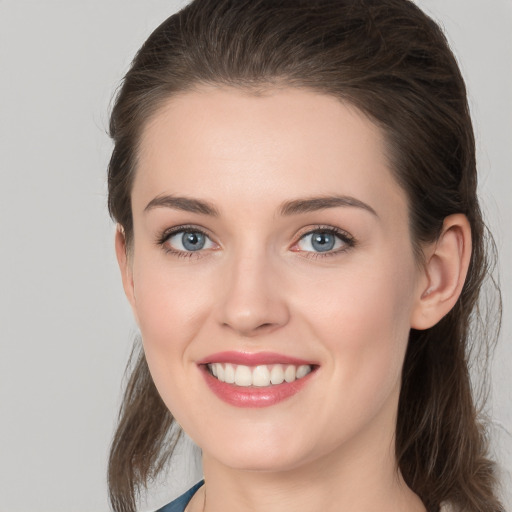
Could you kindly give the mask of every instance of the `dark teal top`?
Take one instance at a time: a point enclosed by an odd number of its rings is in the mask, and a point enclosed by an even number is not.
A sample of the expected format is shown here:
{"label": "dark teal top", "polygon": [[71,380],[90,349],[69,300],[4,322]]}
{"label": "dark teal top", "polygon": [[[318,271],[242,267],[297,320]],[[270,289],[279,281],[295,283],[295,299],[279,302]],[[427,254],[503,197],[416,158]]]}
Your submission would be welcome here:
{"label": "dark teal top", "polygon": [[195,493],[204,483],[203,479],[179,497],[170,503],[160,508],[155,512],[183,512]]}

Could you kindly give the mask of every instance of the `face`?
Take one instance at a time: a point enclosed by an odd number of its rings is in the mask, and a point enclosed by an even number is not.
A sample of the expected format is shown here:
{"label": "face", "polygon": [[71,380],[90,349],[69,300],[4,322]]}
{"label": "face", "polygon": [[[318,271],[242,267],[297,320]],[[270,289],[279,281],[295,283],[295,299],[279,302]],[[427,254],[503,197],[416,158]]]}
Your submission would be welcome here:
{"label": "face", "polygon": [[[258,96],[236,89],[206,87],[171,98],[144,129],[132,195],[134,239],[124,271],[124,284],[142,335],[147,360],[157,388],[174,417],[203,450],[204,456],[230,467],[273,471],[286,470],[332,455],[364,454],[389,445],[393,436],[403,360],[422,278],[414,258],[408,225],[406,196],[391,175],[380,130],[357,110],[329,96],[298,89],[270,90]],[[118,253],[123,252],[122,242],[118,240]]]}

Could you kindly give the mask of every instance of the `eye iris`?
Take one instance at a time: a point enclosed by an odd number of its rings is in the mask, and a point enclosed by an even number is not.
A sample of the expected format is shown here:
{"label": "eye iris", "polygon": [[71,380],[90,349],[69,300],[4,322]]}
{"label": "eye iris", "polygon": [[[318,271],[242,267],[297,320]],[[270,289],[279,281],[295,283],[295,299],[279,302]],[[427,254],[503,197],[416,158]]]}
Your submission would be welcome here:
{"label": "eye iris", "polygon": [[203,248],[205,244],[205,236],[198,232],[185,232],[182,236],[182,241],[183,247],[187,250],[191,251],[195,251],[199,250]]}
{"label": "eye iris", "polygon": [[321,232],[317,232],[312,234],[312,238],[311,243],[313,248],[317,251],[321,252],[325,252],[333,249],[335,243],[335,239],[334,235],[330,233]]}

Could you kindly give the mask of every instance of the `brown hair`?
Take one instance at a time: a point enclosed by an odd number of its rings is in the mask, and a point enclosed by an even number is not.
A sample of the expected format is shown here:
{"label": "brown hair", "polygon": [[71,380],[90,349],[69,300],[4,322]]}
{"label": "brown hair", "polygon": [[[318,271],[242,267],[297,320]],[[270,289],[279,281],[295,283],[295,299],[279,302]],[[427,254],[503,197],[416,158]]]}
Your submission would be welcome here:
{"label": "brown hair", "polygon": [[[470,332],[470,320],[478,320],[478,299],[482,282],[489,269],[485,248],[485,231],[476,194],[477,185],[474,138],[463,79],[441,29],[410,0],[197,0],[161,24],[139,50],[117,96],[110,121],[110,133],[115,145],[109,165],[109,207],[112,217],[123,226],[128,245],[132,241],[133,229],[130,193],[137,166],[138,143],[145,124],[169,97],[200,84],[228,85],[252,90],[281,85],[306,88],[334,96],[355,105],[382,129],[396,179],[408,195],[411,236],[421,262],[421,243],[437,240],[445,217],[456,212],[466,214],[472,228],[472,256],[468,276],[456,307],[436,325],[424,331],[412,330],[404,364],[396,434],[396,455],[400,471],[410,488],[420,496],[428,510],[437,511],[441,501],[450,501],[465,511],[496,512],[503,510],[496,496],[494,467],[486,455],[486,440],[473,395],[467,362],[473,339]],[[172,416],[159,397],[141,350],[129,371],[129,378],[111,451],[108,472],[111,503],[116,512],[134,511],[137,492],[165,466],[176,438]],[[478,340],[484,347],[490,347],[489,337],[483,336]]]}

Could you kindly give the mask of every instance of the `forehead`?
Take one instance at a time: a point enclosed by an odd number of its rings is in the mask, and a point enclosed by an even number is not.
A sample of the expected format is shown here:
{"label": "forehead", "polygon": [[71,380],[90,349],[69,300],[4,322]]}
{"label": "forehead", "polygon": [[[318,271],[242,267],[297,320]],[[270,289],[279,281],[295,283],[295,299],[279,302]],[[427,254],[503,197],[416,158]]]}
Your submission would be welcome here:
{"label": "forehead", "polygon": [[305,195],[350,194],[383,210],[396,201],[405,208],[405,196],[393,178],[386,155],[384,138],[379,128],[356,108],[333,97],[308,90],[294,88],[270,89],[257,95],[237,88],[221,87],[202,87],[170,98],[146,125],[142,135],[134,191],[134,203],[150,200],[160,193],[198,196],[214,201],[227,195],[241,202],[265,204]]}

